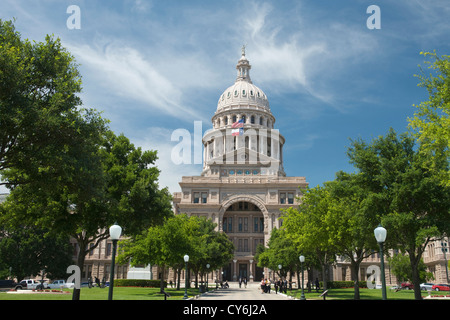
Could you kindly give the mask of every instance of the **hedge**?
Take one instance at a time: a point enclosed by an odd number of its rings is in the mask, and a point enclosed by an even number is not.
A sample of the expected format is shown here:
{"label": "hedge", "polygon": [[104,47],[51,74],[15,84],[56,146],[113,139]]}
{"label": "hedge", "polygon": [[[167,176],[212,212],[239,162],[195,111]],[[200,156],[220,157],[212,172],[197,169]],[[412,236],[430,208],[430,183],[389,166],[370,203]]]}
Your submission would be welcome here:
{"label": "hedge", "polygon": [[[114,282],[114,286],[121,287],[150,287],[159,288],[161,283],[161,280],[150,280],[130,279],[115,279]],[[168,282],[164,281],[164,287],[167,287],[167,283]]]}

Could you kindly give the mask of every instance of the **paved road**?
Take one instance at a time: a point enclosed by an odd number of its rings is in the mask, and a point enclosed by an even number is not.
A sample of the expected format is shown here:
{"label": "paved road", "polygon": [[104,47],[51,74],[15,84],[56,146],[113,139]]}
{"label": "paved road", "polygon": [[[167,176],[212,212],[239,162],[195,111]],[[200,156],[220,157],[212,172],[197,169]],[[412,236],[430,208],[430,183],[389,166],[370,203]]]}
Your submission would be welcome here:
{"label": "paved road", "polygon": [[283,294],[276,294],[274,290],[271,291],[271,293],[261,293],[259,284],[254,283],[247,285],[247,289],[242,285],[241,289],[237,284],[231,283],[230,288],[224,289],[218,289],[213,292],[209,292],[197,298],[196,300],[260,300],[292,300],[292,299]]}

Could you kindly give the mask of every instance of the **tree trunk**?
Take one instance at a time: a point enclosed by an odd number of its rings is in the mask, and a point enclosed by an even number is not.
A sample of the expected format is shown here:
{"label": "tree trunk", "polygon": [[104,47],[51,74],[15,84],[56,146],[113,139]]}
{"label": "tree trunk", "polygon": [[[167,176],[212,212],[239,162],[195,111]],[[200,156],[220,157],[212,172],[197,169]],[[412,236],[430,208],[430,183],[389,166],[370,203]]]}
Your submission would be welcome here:
{"label": "tree trunk", "polygon": [[177,271],[177,277],[178,275],[177,282],[177,290],[180,290],[180,284],[181,272],[181,268],[178,268]]}
{"label": "tree trunk", "polygon": [[327,272],[327,264],[323,264],[322,267],[322,271],[323,287],[323,291],[326,291],[327,289],[327,279],[328,281]]}
{"label": "tree trunk", "polygon": [[161,272],[160,287],[160,292],[162,293],[164,289],[164,278],[165,270],[165,266],[164,264],[161,268]]}
{"label": "tree trunk", "polygon": [[359,280],[359,263],[356,263],[352,258],[351,263],[351,276],[354,283],[354,300],[360,300]]}
{"label": "tree trunk", "polygon": [[422,294],[420,288],[420,279],[418,267],[419,266],[420,256],[416,257],[415,255],[410,255],[410,259],[412,271],[412,281],[414,288],[414,294],[415,300],[422,300]]}
{"label": "tree trunk", "polygon": [[[85,248],[80,246],[80,248],[77,259],[77,265],[80,269],[80,272],[82,272],[85,260],[85,256],[86,254],[83,248]],[[72,300],[80,300],[80,294],[81,288],[74,288],[73,291]],[[80,277],[82,276],[80,273]]]}

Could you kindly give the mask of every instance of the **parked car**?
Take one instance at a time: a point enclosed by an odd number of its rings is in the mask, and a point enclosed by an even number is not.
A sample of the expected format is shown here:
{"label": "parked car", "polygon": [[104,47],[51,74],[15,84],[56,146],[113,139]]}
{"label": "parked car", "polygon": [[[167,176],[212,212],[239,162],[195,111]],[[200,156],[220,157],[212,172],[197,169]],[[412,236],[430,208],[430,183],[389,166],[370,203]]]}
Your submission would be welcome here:
{"label": "parked car", "polygon": [[21,289],[44,289],[48,288],[48,284],[44,281],[44,282],[41,286],[41,282],[36,280],[30,279],[23,279],[19,284],[21,287]]}
{"label": "parked car", "polygon": [[0,280],[0,291],[15,289],[14,290],[22,289],[21,285],[14,282],[16,281],[13,280]]}
{"label": "parked car", "polygon": [[413,290],[414,288],[413,284],[409,283],[402,283],[401,286],[402,289],[411,290],[409,289]]}
{"label": "parked car", "polygon": [[447,284],[436,284],[432,286],[432,290],[439,291],[450,291],[450,286]]}
{"label": "parked car", "polygon": [[66,288],[74,288],[75,283],[66,283],[65,280],[55,280],[47,286],[51,289],[60,289],[61,287]]}
{"label": "parked car", "polygon": [[420,289],[423,290],[427,291],[432,290],[432,286],[435,284],[432,283],[421,283],[420,285]]}

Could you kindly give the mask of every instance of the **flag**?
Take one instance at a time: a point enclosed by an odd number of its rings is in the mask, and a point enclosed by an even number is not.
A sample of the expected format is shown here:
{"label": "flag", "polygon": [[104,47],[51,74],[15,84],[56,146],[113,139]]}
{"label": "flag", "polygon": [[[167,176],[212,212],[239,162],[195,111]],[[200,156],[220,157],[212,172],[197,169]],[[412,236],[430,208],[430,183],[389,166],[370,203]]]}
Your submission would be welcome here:
{"label": "flag", "polygon": [[240,128],[236,129],[232,129],[232,136],[238,136],[243,135],[244,131],[244,129],[243,128]]}
{"label": "flag", "polygon": [[244,122],[243,118],[242,120],[241,118],[240,120],[233,123],[231,127],[234,128],[243,128]]}

